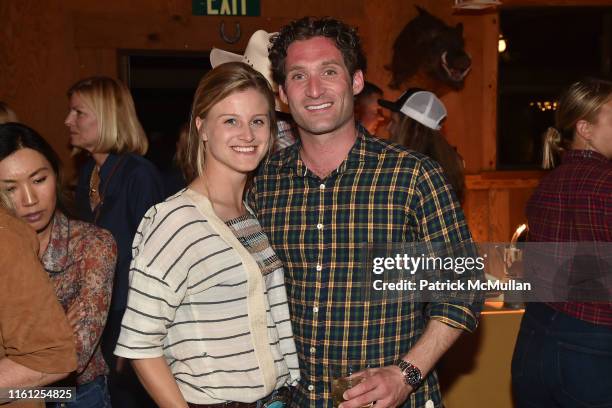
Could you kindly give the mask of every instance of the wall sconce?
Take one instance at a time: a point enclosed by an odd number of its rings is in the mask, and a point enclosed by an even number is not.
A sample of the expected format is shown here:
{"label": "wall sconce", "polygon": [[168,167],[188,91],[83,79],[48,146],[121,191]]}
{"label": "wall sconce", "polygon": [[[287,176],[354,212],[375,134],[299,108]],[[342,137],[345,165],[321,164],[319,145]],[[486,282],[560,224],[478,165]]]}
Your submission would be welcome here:
{"label": "wall sconce", "polygon": [[501,53],[505,52],[507,48],[507,42],[503,34],[499,34],[498,43],[498,52]]}

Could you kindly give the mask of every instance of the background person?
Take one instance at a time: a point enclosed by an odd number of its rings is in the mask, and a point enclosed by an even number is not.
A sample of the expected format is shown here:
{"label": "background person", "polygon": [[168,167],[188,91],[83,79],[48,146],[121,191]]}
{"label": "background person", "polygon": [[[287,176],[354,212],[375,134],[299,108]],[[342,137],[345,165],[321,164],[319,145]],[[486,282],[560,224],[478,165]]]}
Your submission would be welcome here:
{"label": "background person", "polygon": [[59,205],[61,188],[59,158],[48,143],[33,130],[24,125],[13,123],[0,126],[0,188],[7,192],[17,216],[26,222],[36,231],[40,247],[39,256],[55,288],[55,294],[66,312],[74,333],[78,363],[74,376],[67,384],[76,384],[76,401],[65,404],[70,407],[110,407],[110,401],[106,381],[108,369],[100,350],[99,341],[106,322],[110,299],[116,256],[116,245],[110,233],[93,225],[67,218]]}
{"label": "background person", "polygon": [[355,118],[365,127],[369,134],[375,135],[379,127],[385,120],[378,102],[379,99],[383,98],[383,91],[379,87],[365,80],[363,89],[355,98]]}
{"label": "background person", "polygon": [[128,364],[124,373],[119,373],[125,366],[113,355],[127,301],[128,281],[132,242],[138,226],[146,211],[164,198],[164,187],[160,176],[154,165],[142,157],[148,147],[148,141],[136,115],[133,100],[127,87],[119,81],[108,77],[92,77],[76,82],[68,91],[70,110],[64,122],[70,131],[70,143],[75,149],[88,152],[89,158],[80,171],[76,192],[76,200],[79,216],[84,220],[101,227],[111,232],[117,244],[118,254],[109,314],[101,342],[103,354],[110,368],[109,384],[113,406],[130,408],[152,405]]}
{"label": "background person", "polygon": [[[612,82],[589,78],[571,84],[560,98],[555,116],[555,127],[545,132],[544,167],[554,167],[559,154],[562,162],[545,176],[528,202],[526,212],[529,228],[529,242],[562,242],[612,242],[612,111]],[[612,406],[612,304],[607,296],[599,303],[578,302],[552,303],[529,303],[524,313],[512,360],[512,384],[517,407],[541,407]],[[576,257],[573,264],[579,264],[582,260]]]}
{"label": "background person", "polygon": [[447,114],[445,106],[435,94],[418,88],[412,88],[404,92],[395,102],[379,99],[379,104],[392,112],[388,128],[393,142],[398,143],[410,149],[426,155],[430,157],[440,164],[459,201],[463,201],[465,186],[464,165],[462,159],[454,147],[450,145],[440,131],[443,121]]}
{"label": "background person", "polygon": [[249,176],[269,150],[275,130],[273,93],[264,77],[246,64],[235,62],[221,65],[207,73],[198,86],[194,98],[184,166],[190,186],[148,211],[140,226],[134,245],[134,259],[131,266],[130,295],[116,354],[131,359],[138,376],[157,404],[162,407],[215,407],[259,407],[277,397],[276,392],[286,385],[294,384],[299,377],[298,359],[292,334],[281,262],[271,248],[257,220],[243,202],[244,189]]}
{"label": "background person", "polygon": [[[76,368],[76,356],[72,330],[56,297],[52,286],[38,259],[38,242],[34,233],[27,225],[12,215],[5,207],[11,201],[2,188],[0,194],[0,267],[1,274],[0,283],[0,388],[31,387],[48,385],[65,377]],[[44,407],[44,401],[21,401],[1,406],[5,407]],[[0,397],[0,403],[7,402]]]}

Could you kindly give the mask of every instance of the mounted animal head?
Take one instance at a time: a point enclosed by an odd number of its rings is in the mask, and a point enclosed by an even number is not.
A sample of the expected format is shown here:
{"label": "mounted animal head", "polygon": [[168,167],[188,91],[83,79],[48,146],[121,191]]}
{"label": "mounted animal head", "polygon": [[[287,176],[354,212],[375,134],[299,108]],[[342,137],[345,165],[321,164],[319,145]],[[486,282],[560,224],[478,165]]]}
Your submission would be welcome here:
{"label": "mounted animal head", "polygon": [[[397,89],[414,76],[428,77],[427,79],[439,82],[455,90],[462,89],[465,78],[471,67],[471,59],[464,49],[463,26],[460,22],[454,27],[449,26],[441,20],[417,5],[418,16],[409,22],[398,36],[394,43],[392,63],[386,67],[392,74],[391,88]],[[425,84],[419,85],[426,88]]]}

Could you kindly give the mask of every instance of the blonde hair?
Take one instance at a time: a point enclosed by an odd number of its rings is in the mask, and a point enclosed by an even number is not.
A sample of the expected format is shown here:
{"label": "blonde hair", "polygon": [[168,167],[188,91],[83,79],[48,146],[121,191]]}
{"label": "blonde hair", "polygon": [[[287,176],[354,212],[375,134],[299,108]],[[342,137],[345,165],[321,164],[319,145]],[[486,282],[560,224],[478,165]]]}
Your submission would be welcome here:
{"label": "blonde hair", "polygon": [[98,132],[100,137],[94,152],[107,153],[132,153],[144,155],[148,148],[148,141],[144,131],[137,117],[133,100],[129,90],[123,83],[118,80],[108,77],[99,76],[82,79],[70,87],[67,93],[70,98],[74,93],[82,98],[84,103],[95,113],[98,123]]}
{"label": "blonde hair", "polygon": [[270,150],[277,132],[274,107],[275,103],[273,91],[264,76],[248,65],[241,62],[230,62],[218,66],[206,74],[200,82],[194,96],[185,151],[178,157],[180,167],[188,184],[203,173],[205,150],[205,144],[201,139],[195,124],[195,118],[205,119],[207,115],[214,106],[229,95],[249,89],[253,89],[261,93],[268,103],[268,113],[270,121],[270,129],[271,139],[269,145]]}
{"label": "blonde hair", "polygon": [[572,84],[560,97],[555,115],[555,127],[548,128],[544,135],[543,158],[542,167],[546,169],[554,167],[560,155],[565,151],[570,150],[575,137],[576,124],[581,120],[585,120],[591,123],[595,123],[602,106],[612,100],[612,82],[594,78],[586,78]]}
{"label": "blonde hair", "polygon": [[1,101],[0,102],[0,124],[12,122],[18,122],[18,118],[15,112],[5,103]]}

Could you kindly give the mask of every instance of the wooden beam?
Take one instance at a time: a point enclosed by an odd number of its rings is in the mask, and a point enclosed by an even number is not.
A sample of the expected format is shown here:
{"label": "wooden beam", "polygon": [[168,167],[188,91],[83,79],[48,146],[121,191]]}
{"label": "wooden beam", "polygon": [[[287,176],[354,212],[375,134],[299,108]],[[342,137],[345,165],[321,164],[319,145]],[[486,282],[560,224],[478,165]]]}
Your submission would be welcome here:
{"label": "wooden beam", "polygon": [[502,2],[501,8],[524,7],[548,7],[552,6],[556,7],[569,6],[578,6],[582,7],[599,6],[612,6],[612,0],[501,0]]}
{"label": "wooden beam", "polygon": [[[251,34],[260,28],[270,32],[276,31],[283,25],[289,22],[290,18],[259,18],[255,19],[247,17],[222,17],[167,15],[105,14],[77,13],[73,15],[74,33],[75,48],[155,49],[197,51],[209,50],[216,46],[232,52],[242,52],[246,46]],[[236,24],[239,24],[241,33],[240,40],[232,45],[227,43],[220,37],[220,26],[223,21],[225,25],[225,31],[227,35],[232,36],[236,33]]]}
{"label": "wooden beam", "polygon": [[497,116],[498,84],[498,48],[499,26],[499,15],[496,13],[490,16],[488,15],[482,17],[483,30],[481,39],[482,43],[483,63],[482,94],[483,99],[482,104],[482,121],[481,125],[482,139],[482,143],[481,170],[495,170],[497,163]]}
{"label": "wooden beam", "polygon": [[529,188],[533,188],[537,187],[541,178],[546,173],[538,171],[523,171],[511,172],[513,171],[503,172],[486,172],[481,174],[471,175],[466,175],[466,186],[468,190],[510,189]]}
{"label": "wooden beam", "polygon": [[[284,17],[269,18],[235,17],[196,16],[150,14],[146,15],[129,13],[115,14],[87,13],[80,12],[73,14],[75,48],[155,49],[163,50],[204,51],[216,47],[233,52],[242,53],[247,44],[250,37],[256,30],[262,29],[271,32],[277,31],[284,25],[290,22],[294,18]],[[233,44],[225,43],[220,34],[220,27],[224,23],[224,32],[229,36],[235,35],[238,23],[241,34],[239,41]],[[346,23],[357,26],[362,21],[355,18],[343,18]]]}

